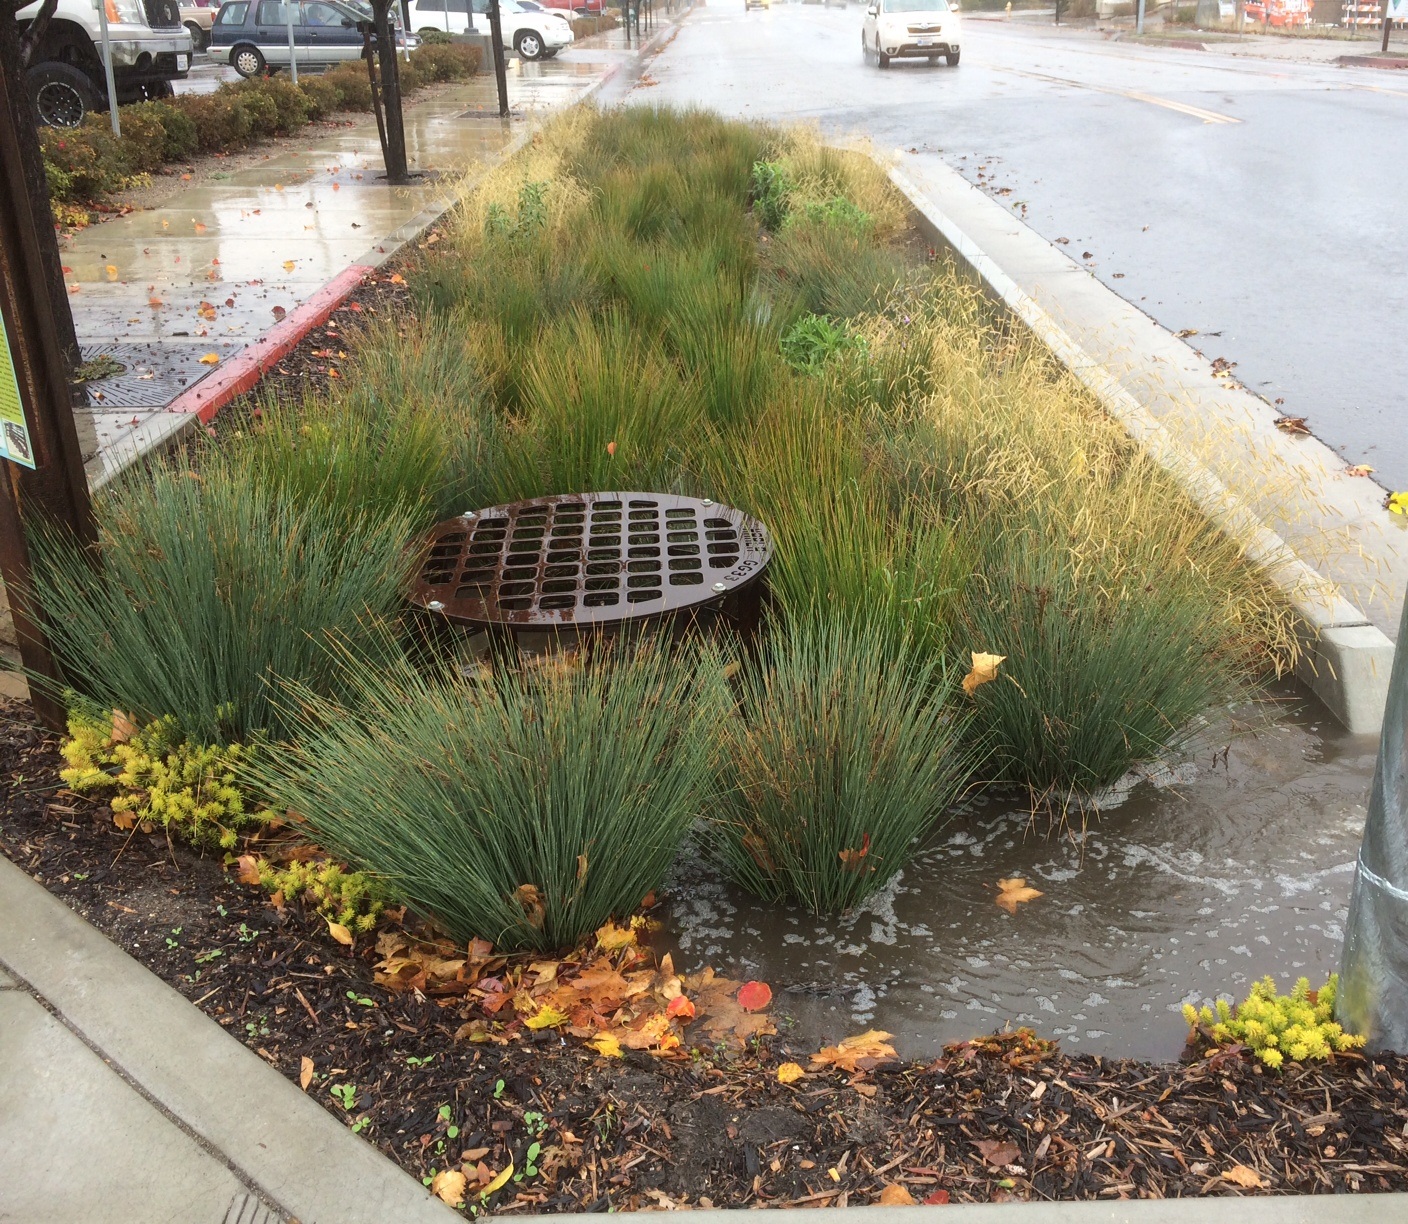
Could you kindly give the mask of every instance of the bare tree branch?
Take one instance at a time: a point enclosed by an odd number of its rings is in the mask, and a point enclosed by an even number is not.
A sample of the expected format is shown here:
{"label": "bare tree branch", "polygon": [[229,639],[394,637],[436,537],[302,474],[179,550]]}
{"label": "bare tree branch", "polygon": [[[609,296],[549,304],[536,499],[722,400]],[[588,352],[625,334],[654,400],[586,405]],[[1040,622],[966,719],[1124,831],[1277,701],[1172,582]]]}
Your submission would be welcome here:
{"label": "bare tree branch", "polygon": [[20,42],[21,65],[28,68],[35,48],[39,45],[56,10],[58,0],[43,0],[41,8],[22,35]]}

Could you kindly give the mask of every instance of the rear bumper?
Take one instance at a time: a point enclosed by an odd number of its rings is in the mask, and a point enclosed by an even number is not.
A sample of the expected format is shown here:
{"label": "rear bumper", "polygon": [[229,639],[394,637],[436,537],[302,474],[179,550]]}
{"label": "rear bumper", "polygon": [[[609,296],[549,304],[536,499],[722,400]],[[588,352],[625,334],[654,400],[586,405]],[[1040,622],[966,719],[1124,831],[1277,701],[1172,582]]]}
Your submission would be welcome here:
{"label": "rear bumper", "polygon": [[183,28],[179,33],[175,32],[136,39],[113,40],[111,44],[112,58],[115,73],[143,79],[179,79],[185,76],[190,67],[193,48],[190,33]]}

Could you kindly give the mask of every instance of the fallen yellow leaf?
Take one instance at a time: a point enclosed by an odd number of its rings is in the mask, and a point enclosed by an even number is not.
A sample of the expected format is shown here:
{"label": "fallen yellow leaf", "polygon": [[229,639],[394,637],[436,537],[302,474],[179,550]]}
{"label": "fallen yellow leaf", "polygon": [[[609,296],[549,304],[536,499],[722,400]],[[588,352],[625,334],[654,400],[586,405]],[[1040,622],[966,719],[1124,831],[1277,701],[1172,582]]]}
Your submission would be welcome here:
{"label": "fallen yellow leaf", "polygon": [[404,278],[399,274],[394,274],[389,278],[391,283],[399,285],[404,285],[406,282]]}
{"label": "fallen yellow leaf", "polygon": [[965,694],[970,695],[980,686],[997,678],[998,666],[1005,660],[1006,656],[988,653],[971,651],[972,668],[962,681],[962,687]]}
{"label": "fallen yellow leaf", "polygon": [[310,1085],[313,1078],[315,1067],[313,1060],[307,1056],[301,1057],[301,1067],[299,1079],[299,1083],[301,1088],[306,1091]]}
{"label": "fallen yellow leaf", "polygon": [[354,937],[349,928],[342,924],[328,920],[328,926],[329,932],[336,941],[346,946],[352,946],[355,942]]}
{"label": "fallen yellow leaf", "polygon": [[568,1014],[553,1006],[546,1005],[524,1022],[531,1029],[538,1030],[557,1027],[567,1022],[570,1018]]}
{"label": "fallen yellow leaf", "polygon": [[776,1078],[780,1083],[789,1084],[801,1079],[805,1073],[802,1067],[794,1062],[787,1062],[777,1067]]}
{"label": "fallen yellow leaf", "polygon": [[514,1172],[514,1165],[511,1158],[505,1169],[492,1179],[483,1189],[481,1193],[487,1195],[494,1193],[508,1182]]}
{"label": "fallen yellow leaf", "polygon": [[296,261],[291,259],[283,262],[284,269],[291,272],[296,266]]}
{"label": "fallen yellow leaf", "polygon": [[117,266],[110,264],[106,266],[105,270],[109,280],[116,280],[118,276],[119,270]]}
{"label": "fallen yellow leaf", "polygon": [[596,938],[598,945],[603,951],[610,952],[617,951],[636,944],[636,933],[629,927],[617,927],[613,922],[608,922],[596,931]]}
{"label": "fallen yellow leaf", "polygon": [[1239,1163],[1221,1174],[1222,1179],[1244,1188],[1253,1189],[1265,1188],[1267,1184],[1256,1171]]}
{"label": "fallen yellow leaf", "polygon": [[998,880],[999,893],[995,899],[996,904],[1011,914],[1015,914],[1018,905],[1042,896],[1042,892],[1026,885],[1025,878],[1015,877]]}
{"label": "fallen yellow leaf", "polygon": [[603,1033],[590,1040],[587,1044],[603,1056],[620,1058],[624,1056],[619,1040],[614,1035]]}
{"label": "fallen yellow leaf", "polygon": [[894,1048],[887,1043],[892,1033],[876,1030],[870,1030],[864,1033],[844,1039],[836,1046],[823,1048],[820,1052],[812,1056],[814,1066],[830,1065],[852,1073],[870,1069],[897,1056]]}
{"label": "fallen yellow leaf", "polygon": [[213,351],[202,356],[199,360],[200,364],[214,365],[219,363],[220,359],[219,355]]}
{"label": "fallen yellow leaf", "polygon": [[916,1206],[916,1201],[907,1189],[899,1183],[889,1183],[883,1189],[877,1201],[879,1205],[890,1206]]}
{"label": "fallen yellow leaf", "polygon": [[430,1185],[430,1191],[447,1204],[453,1207],[464,1201],[467,1184],[467,1177],[459,1170],[444,1170],[436,1174]]}

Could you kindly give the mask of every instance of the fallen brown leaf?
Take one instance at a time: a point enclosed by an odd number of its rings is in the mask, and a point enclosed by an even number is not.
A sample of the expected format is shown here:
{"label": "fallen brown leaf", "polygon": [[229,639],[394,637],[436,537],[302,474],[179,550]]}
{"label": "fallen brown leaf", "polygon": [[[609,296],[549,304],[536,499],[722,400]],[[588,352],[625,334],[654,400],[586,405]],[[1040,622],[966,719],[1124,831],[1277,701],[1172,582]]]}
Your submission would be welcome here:
{"label": "fallen brown leaf", "polygon": [[979,1151],[987,1163],[995,1167],[1000,1167],[1012,1164],[1020,1159],[1020,1150],[1012,1141],[986,1139],[974,1141],[974,1145]]}
{"label": "fallen brown leaf", "polygon": [[908,1190],[902,1185],[898,1183],[889,1183],[882,1190],[877,1200],[878,1205],[891,1206],[911,1206],[916,1205],[916,1201]]}

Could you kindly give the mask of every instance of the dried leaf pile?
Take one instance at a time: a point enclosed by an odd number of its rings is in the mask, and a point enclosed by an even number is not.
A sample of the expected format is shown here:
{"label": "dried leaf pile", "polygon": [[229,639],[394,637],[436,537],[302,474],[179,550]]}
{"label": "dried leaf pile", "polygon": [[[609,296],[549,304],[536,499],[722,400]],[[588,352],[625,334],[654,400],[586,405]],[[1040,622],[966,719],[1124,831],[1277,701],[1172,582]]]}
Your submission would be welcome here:
{"label": "dried leaf pile", "polygon": [[0,707],[0,849],[446,1202],[491,1212],[858,1204],[1408,1190],[1408,1058],[1350,1055],[1273,1074],[1233,1047],[1185,1065],[1069,1055],[1025,1031],[951,1045],[933,1062],[902,1062],[883,1031],[848,1036],[823,1049],[793,1048],[776,1031],[767,985],[679,972],[648,950],[648,927],[604,927],[590,946],[560,960],[504,960],[483,944],[453,949],[395,929],[345,945],[330,937],[326,922],[293,903],[278,911],[214,860],[196,858],[157,835],[115,829],[107,808],[62,793],[55,742],[36,730],[21,706]]}

